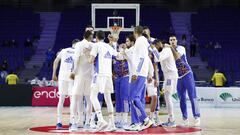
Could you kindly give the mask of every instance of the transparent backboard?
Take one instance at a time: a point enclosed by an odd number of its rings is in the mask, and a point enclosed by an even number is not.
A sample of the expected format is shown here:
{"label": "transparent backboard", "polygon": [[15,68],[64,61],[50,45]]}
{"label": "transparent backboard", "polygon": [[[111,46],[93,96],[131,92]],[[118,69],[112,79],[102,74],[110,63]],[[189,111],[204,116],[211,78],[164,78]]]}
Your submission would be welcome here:
{"label": "transparent backboard", "polygon": [[96,4],[92,4],[92,26],[95,27],[95,31],[99,30],[108,31],[109,31],[109,27],[116,25],[123,28],[122,29],[121,31],[126,32],[131,32],[135,26],[139,25],[140,17],[140,5],[138,4],[102,4],[94,3]]}

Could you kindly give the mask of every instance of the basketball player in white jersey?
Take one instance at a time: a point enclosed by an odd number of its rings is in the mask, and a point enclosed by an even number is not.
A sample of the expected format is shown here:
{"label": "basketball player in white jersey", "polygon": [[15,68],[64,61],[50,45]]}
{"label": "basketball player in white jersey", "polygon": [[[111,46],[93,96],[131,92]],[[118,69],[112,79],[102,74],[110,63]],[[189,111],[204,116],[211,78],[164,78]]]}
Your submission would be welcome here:
{"label": "basketball player in white jersey", "polygon": [[[93,71],[93,66],[88,62],[91,46],[92,45],[91,40],[93,39],[93,35],[91,31],[86,31],[84,34],[84,39],[80,42],[76,43],[75,48],[74,63],[74,67],[73,72],[72,72],[70,77],[75,80],[74,81],[74,85],[72,91],[72,102],[70,106],[71,113],[72,125],[69,130],[72,131],[76,131],[78,127],[83,127],[84,125],[84,109],[86,110],[86,116],[85,125],[89,127],[90,115],[91,117],[92,108],[90,100],[90,89]],[[77,118],[77,114],[76,109],[78,108],[77,105],[79,105],[80,111],[78,115],[78,121]],[[84,108],[84,97],[85,97],[86,104],[86,108]]]}
{"label": "basketball player in white jersey", "polygon": [[[116,130],[116,128],[114,122],[114,111],[111,97],[111,93],[113,93],[112,69],[112,57],[117,55],[117,53],[110,44],[107,44],[104,42],[105,34],[103,31],[98,31],[96,34],[96,41],[97,41],[93,46],[92,50],[91,50],[89,62],[93,64],[96,59],[94,71],[95,69],[95,74],[92,81],[91,91],[90,98],[98,118],[98,127],[96,131],[101,131],[103,130],[108,131],[112,131]],[[98,98],[98,93],[103,93],[104,95],[105,102],[107,106],[109,123],[106,122],[103,118],[103,117],[100,104]]]}
{"label": "basketball player in white jersey", "polygon": [[[92,108],[92,110],[90,122],[90,129],[95,129],[96,127],[97,117],[95,113],[94,108]],[[91,31],[94,36],[94,27],[91,25],[87,25],[85,28],[85,33],[87,31]],[[99,99],[101,106],[103,102],[103,94],[99,94],[98,97],[98,98]],[[91,42],[94,43],[96,42],[96,38],[93,38]],[[86,127],[87,129],[87,126]]]}
{"label": "basketball player in white jersey", "polygon": [[[131,121],[132,123],[129,128],[127,128],[124,130],[138,131],[151,127],[153,123],[149,118],[146,113],[145,110],[144,105],[142,102],[143,95],[146,91],[146,83],[145,85],[148,76],[149,70],[149,63],[150,61],[148,55],[148,47],[150,46],[146,38],[142,36],[143,28],[140,26],[136,26],[134,29],[134,35],[136,39],[135,45],[130,48],[125,50],[125,52],[127,59],[129,63],[129,78],[132,78],[128,81],[130,81],[130,96],[129,98],[131,106]],[[141,128],[141,126],[143,122],[143,126]]]}
{"label": "basketball player in white jersey", "polygon": [[[71,91],[73,84],[73,80],[68,77],[69,76],[70,76],[72,69],[73,71],[74,53],[74,48],[75,44],[80,40],[77,39],[72,41],[72,47],[66,48],[67,49],[62,49],[58,54],[55,60],[54,59],[53,67],[52,80],[54,81],[58,81],[58,88],[59,100],[57,108],[57,122],[56,129],[61,129],[62,127],[62,114],[63,106],[65,99],[65,98],[67,95],[71,95]],[[61,61],[58,78],[56,72],[58,66],[60,61]]]}
{"label": "basketball player in white jersey", "polygon": [[155,59],[159,62],[160,62],[164,77],[163,88],[165,93],[164,93],[166,104],[167,109],[168,113],[168,121],[165,123],[163,123],[163,126],[172,127],[176,127],[175,121],[174,118],[173,110],[172,93],[176,90],[178,77],[178,71],[176,66],[175,59],[171,50],[171,48],[161,42],[162,41],[157,40],[154,44],[156,46],[150,46],[153,48],[153,52]]}

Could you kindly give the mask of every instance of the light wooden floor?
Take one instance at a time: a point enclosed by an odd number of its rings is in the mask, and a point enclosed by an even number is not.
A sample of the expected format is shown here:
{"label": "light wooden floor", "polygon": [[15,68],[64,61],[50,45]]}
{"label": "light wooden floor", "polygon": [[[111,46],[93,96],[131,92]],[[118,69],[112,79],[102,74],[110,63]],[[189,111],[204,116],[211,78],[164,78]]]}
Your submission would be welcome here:
{"label": "light wooden floor", "polygon": [[[50,133],[44,133],[29,131],[28,128],[41,126],[54,125],[56,124],[56,107],[0,107],[0,135],[25,135],[29,134],[38,135],[44,135],[42,134],[50,135]],[[240,108],[201,108],[202,131],[197,133],[185,134],[184,135],[240,135]],[[68,124],[69,112],[69,108],[65,108],[64,113],[65,113],[64,118],[64,124]],[[175,108],[175,112],[177,124],[179,124],[181,116],[180,117],[180,112],[179,108]],[[164,122],[166,119],[166,115],[162,115],[161,118]],[[58,135],[57,133],[53,135]],[[190,115],[191,113],[189,109]]]}

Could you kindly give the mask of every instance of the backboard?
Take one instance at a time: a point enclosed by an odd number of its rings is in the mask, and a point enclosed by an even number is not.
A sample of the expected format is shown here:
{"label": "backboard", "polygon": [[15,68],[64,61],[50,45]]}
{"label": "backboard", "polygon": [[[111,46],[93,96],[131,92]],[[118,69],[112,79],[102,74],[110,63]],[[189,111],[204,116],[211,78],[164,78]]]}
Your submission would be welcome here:
{"label": "backboard", "polygon": [[123,28],[122,29],[121,31],[126,32],[131,32],[135,26],[139,25],[140,17],[140,4],[116,4],[118,3],[112,4],[105,4],[95,3],[93,4],[92,5],[92,12],[91,17],[92,21],[92,25],[95,29],[95,31],[101,30],[105,31],[109,31],[109,28],[112,26],[116,25]]}

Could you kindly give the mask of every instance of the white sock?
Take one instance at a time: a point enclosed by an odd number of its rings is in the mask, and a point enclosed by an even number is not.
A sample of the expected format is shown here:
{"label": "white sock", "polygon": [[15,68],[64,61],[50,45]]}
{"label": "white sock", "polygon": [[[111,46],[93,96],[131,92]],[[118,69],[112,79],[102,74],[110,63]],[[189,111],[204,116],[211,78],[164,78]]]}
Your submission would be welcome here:
{"label": "white sock", "polygon": [[86,119],[85,124],[89,124],[91,118],[92,108],[92,104],[90,100],[90,96],[85,96],[87,106],[86,109]]}
{"label": "white sock", "polygon": [[65,99],[65,95],[61,95],[60,94],[58,103],[57,108],[57,123],[62,123],[62,115],[63,107]]}
{"label": "white sock", "polygon": [[124,124],[128,124],[128,113],[122,113],[122,121]]}
{"label": "white sock", "polygon": [[84,112],[80,112],[78,115],[78,118],[77,123],[81,125],[85,124],[84,123]]}
{"label": "white sock", "polygon": [[115,121],[118,122],[120,122],[121,118],[121,113],[116,113]]}
{"label": "white sock", "polygon": [[95,123],[95,119],[94,121],[96,115],[95,112],[93,112],[91,113],[90,124]]}
{"label": "white sock", "polygon": [[149,121],[149,117],[146,117],[144,120],[144,122],[148,122]]}
{"label": "white sock", "polygon": [[114,120],[114,115],[113,114],[109,114],[109,124],[111,125],[115,125]]}
{"label": "white sock", "polygon": [[[110,124],[116,125],[114,123],[114,118],[113,111],[114,113],[113,105],[111,97],[111,94],[109,93],[104,93],[104,96],[105,102],[107,106],[108,112],[110,115],[109,116]],[[120,118],[120,113],[119,116]]]}
{"label": "white sock", "polygon": [[171,94],[170,92],[166,91],[164,95],[166,103],[167,111],[168,111],[168,115],[169,119],[171,122],[174,121],[173,106],[173,104]]}
{"label": "white sock", "polygon": [[101,108],[98,98],[98,92],[94,91],[92,91],[91,90],[90,99],[95,111],[96,112],[100,110],[101,110]]}
{"label": "white sock", "polygon": [[80,108],[78,109],[77,107],[78,112],[78,123],[81,125],[83,125],[84,117],[84,110],[83,97],[81,94],[79,97],[78,95],[78,100],[77,104],[78,102],[77,106]]}
{"label": "white sock", "polygon": [[98,118],[98,121],[101,121],[99,122],[104,121],[102,114],[102,112],[100,111],[96,111],[96,114]]}
{"label": "white sock", "polygon": [[158,117],[159,111],[155,111],[154,114],[155,117]]}
{"label": "white sock", "polygon": [[113,113],[114,112],[113,105],[111,97],[111,94],[109,93],[104,93],[104,97],[106,105],[107,105],[108,113]]}
{"label": "white sock", "polygon": [[77,103],[79,99],[79,97],[75,95],[73,96],[72,97],[72,102],[70,104],[70,121],[72,124],[76,124],[77,122]]}
{"label": "white sock", "polygon": [[129,112],[130,108],[129,107],[129,101],[127,100],[122,101],[124,102],[124,112]]}
{"label": "white sock", "polygon": [[150,118],[153,119],[154,117],[154,112],[150,112]]}

